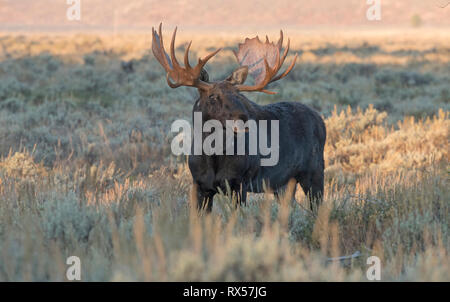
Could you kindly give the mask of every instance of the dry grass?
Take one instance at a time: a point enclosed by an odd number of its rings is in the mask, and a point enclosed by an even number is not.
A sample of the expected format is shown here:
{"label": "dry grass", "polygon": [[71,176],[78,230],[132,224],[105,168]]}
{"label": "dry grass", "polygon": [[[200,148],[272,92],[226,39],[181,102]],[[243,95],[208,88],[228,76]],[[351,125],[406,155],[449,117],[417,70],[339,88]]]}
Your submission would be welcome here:
{"label": "dry grass", "polygon": [[326,121],[327,130],[326,155],[327,172],[334,177],[334,173],[353,174],[363,173],[368,170],[376,170],[384,172],[393,172],[399,169],[425,169],[435,162],[449,161],[449,155],[448,142],[450,126],[449,113],[440,110],[437,116],[417,121],[412,117],[407,117],[402,121],[398,121],[396,129],[387,127],[385,121],[387,115],[385,111],[380,113],[371,106],[363,113],[358,107],[357,113],[352,114],[350,107],[339,114],[336,109]]}
{"label": "dry grass", "polygon": [[[306,201],[301,193],[296,194],[299,204],[277,203],[270,194],[250,197],[250,206],[235,210],[231,200],[224,195],[217,197],[214,214],[199,217],[188,199],[191,180],[186,165],[180,165],[175,173],[164,167],[147,176],[117,179],[113,164],[108,167],[86,166],[74,172],[60,166],[39,174],[34,172],[32,180],[24,171],[36,166],[29,155],[20,152],[9,156],[2,161],[3,175],[0,183],[2,234],[0,252],[7,261],[2,263],[0,278],[4,280],[64,280],[64,259],[73,253],[83,260],[83,280],[266,280],[282,281],[334,280],[338,281],[365,280],[364,259],[371,255],[380,256],[383,264],[383,280],[422,280],[439,281],[448,280],[449,210],[446,172],[438,167],[448,162],[448,155],[441,149],[448,150],[448,114],[425,122],[408,121],[409,126],[394,130],[374,124],[361,135],[356,127],[341,127],[347,123],[369,119],[379,114],[371,109],[363,113],[334,115],[327,120],[328,127],[334,131],[327,146],[327,161],[335,163],[327,171],[325,202],[317,218],[305,211]],[[349,143],[338,143],[351,136],[371,141],[376,126],[381,142],[392,137],[404,137],[385,147],[384,154],[401,153],[409,162],[415,159],[407,155],[418,153],[416,133],[409,129],[419,129],[424,137],[435,137],[435,129],[444,125],[445,136],[422,145],[435,155],[412,167],[388,155],[383,159],[373,158],[373,148],[361,148],[355,143],[350,156],[365,158],[366,164],[353,159],[346,163],[342,154],[349,153]],[[362,251],[362,257],[345,266],[327,263],[327,257],[356,253]]]}
{"label": "dry grass", "polygon": [[[48,37],[36,45],[32,37],[1,37],[0,82],[8,83],[0,87],[0,245],[0,280],[51,281],[65,280],[66,257],[78,255],[82,263],[82,280],[173,281],[177,280],[366,281],[367,257],[376,254],[382,261],[382,280],[449,281],[450,224],[448,179],[449,165],[449,96],[448,85],[449,55],[445,40],[422,35],[423,42],[397,39],[390,45],[369,36],[358,36],[351,40],[329,39],[325,47],[312,35],[304,38],[303,57],[314,54],[311,60],[304,60],[285,82],[277,86],[278,96],[250,95],[259,103],[287,100],[300,101],[313,106],[324,114],[327,126],[325,201],[317,216],[306,210],[306,197],[297,189],[296,204],[275,200],[271,194],[250,195],[249,205],[235,210],[232,200],[225,195],[216,196],[212,214],[199,216],[190,203],[191,178],[184,158],[174,158],[170,152],[170,123],[177,118],[189,118],[194,94],[187,89],[172,90],[166,87],[163,73],[148,52],[147,38],[136,38],[133,44],[101,37],[92,45],[92,39],[81,36],[75,39]],[[230,54],[226,52],[210,66],[217,79],[232,69]],[[126,75],[120,68],[120,60],[135,58],[136,72]],[[329,257],[350,255],[358,250],[362,255],[350,262],[328,262]],[[223,46],[233,46],[232,40],[222,39]],[[346,55],[336,55],[336,49]]]}

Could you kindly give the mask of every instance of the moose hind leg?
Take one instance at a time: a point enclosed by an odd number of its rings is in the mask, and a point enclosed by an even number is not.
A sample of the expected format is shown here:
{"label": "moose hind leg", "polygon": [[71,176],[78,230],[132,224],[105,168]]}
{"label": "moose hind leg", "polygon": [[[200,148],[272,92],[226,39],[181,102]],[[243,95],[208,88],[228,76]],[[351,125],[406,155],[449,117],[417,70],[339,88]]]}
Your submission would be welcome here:
{"label": "moose hind leg", "polygon": [[242,184],[237,192],[236,190],[236,193],[238,197],[238,201],[241,206],[245,206],[246,205],[247,195],[247,191],[246,189]]}
{"label": "moose hind leg", "polygon": [[209,213],[212,211],[214,194],[207,192],[208,193],[199,194],[198,203],[198,209],[199,211],[204,210]]}
{"label": "moose hind leg", "polygon": [[213,192],[202,190],[200,185],[196,184],[194,184],[192,193],[191,193],[194,198],[196,198],[197,207],[198,211],[201,211],[205,209],[208,213],[212,211],[213,202],[213,198],[215,194],[214,192]]}
{"label": "moose hind leg", "polygon": [[310,194],[312,183],[312,178],[310,174],[308,173],[301,173],[297,178],[297,180],[300,184],[306,196],[309,196]]}
{"label": "moose hind leg", "polygon": [[323,198],[324,186],[324,172],[322,169],[315,172],[312,177],[312,182],[310,196],[310,206],[311,210],[316,211],[318,210],[318,208],[322,202]]}
{"label": "moose hind leg", "polygon": [[309,201],[311,211],[312,210],[313,210],[314,199],[313,195],[314,197],[313,190],[314,192],[313,185],[313,177],[312,173],[304,172],[306,173],[301,173],[297,178],[297,180],[300,184],[304,192]]}
{"label": "moose hind leg", "polygon": [[324,188],[324,173],[322,169],[320,169],[313,172],[303,173],[297,178],[305,194],[308,198],[310,205],[311,211],[316,212],[318,208],[322,201]]}

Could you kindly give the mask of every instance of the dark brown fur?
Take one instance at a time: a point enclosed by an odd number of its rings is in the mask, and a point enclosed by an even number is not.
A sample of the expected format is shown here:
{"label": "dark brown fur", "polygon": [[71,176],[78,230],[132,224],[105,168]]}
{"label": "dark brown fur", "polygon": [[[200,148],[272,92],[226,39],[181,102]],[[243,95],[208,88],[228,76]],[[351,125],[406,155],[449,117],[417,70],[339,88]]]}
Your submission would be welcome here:
{"label": "dark brown fur", "polygon": [[290,179],[294,179],[299,182],[305,193],[309,196],[311,209],[315,208],[314,201],[319,202],[323,196],[324,162],[323,156],[326,133],[324,122],[318,113],[303,104],[291,102],[282,102],[261,106],[249,100],[227,81],[214,83],[213,88],[206,90],[199,90],[200,96],[194,105],[193,112],[201,112],[204,120],[216,119],[222,122],[235,119],[260,121],[258,120],[278,120],[280,133],[279,138],[279,161],[276,166],[260,166],[260,155],[215,155],[211,156],[203,155],[189,155],[189,167],[193,177],[194,183],[197,188],[198,207],[211,211],[213,203],[213,197],[218,192],[218,188],[226,192],[226,181],[241,203],[245,203],[247,192],[263,193],[263,181],[267,188],[277,193],[284,188]]}

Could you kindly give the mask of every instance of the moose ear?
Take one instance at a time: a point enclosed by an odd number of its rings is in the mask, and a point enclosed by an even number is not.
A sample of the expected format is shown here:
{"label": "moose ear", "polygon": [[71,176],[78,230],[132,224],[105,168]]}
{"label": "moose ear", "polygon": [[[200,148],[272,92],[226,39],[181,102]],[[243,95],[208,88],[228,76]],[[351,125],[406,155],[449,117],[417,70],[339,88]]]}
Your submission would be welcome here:
{"label": "moose ear", "polygon": [[233,85],[240,85],[244,83],[247,77],[248,73],[248,66],[242,66],[235,70],[226,80],[227,81],[231,83]]}

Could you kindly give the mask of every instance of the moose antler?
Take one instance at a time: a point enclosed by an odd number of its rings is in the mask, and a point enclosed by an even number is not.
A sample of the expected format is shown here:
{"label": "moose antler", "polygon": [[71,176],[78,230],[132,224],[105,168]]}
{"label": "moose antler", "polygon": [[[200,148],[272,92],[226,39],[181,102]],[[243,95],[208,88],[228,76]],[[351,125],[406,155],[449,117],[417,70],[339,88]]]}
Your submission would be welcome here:
{"label": "moose antler", "polygon": [[277,76],[278,72],[282,66],[288,53],[290,45],[290,41],[288,38],[288,42],[282,57],[280,59],[280,53],[282,48],[283,38],[283,32],[280,30],[280,37],[276,45],[272,42],[269,42],[267,35],[265,44],[260,41],[258,36],[252,39],[246,38],[244,43],[240,43],[238,51],[233,51],[241,67],[242,66],[248,66],[249,74],[254,78],[255,82],[254,86],[236,85],[236,88],[241,91],[259,91],[270,94],[276,94],[274,92],[263,89],[270,83],[282,79],[292,70],[296,62],[297,54],[296,54],[290,66],[281,74]]}
{"label": "moose antler", "polygon": [[[184,62],[185,68],[181,67],[176,58],[174,46],[177,28],[176,27],[173,33],[170,48],[170,56],[165,52],[162,35],[162,23],[159,24],[159,34],[152,28],[153,39],[152,40],[152,51],[155,57],[162,66],[163,66],[167,73],[166,77],[168,85],[172,88],[176,88],[182,86],[190,86],[204,89],[208,88],[212,84],[200,80],[203,68],[208,61],[221,50],[220,48],[203,58],[198,60],[198,63],[193,69],[189,62],[189,51],[192,41],[188,45],[185,51]],[[172,83],[171,79],[176,82]]]}

